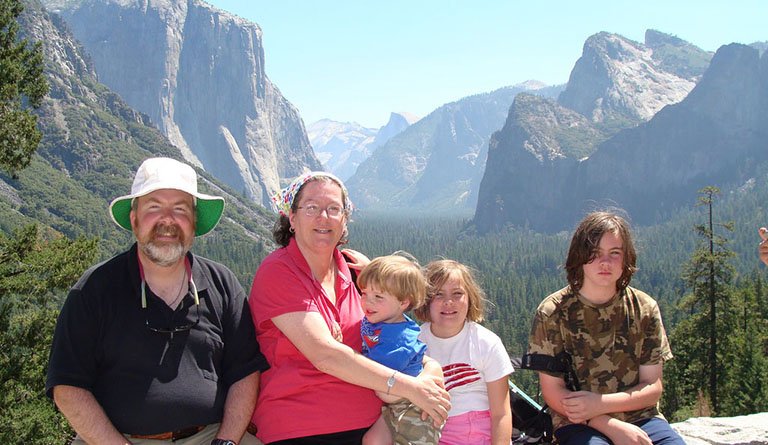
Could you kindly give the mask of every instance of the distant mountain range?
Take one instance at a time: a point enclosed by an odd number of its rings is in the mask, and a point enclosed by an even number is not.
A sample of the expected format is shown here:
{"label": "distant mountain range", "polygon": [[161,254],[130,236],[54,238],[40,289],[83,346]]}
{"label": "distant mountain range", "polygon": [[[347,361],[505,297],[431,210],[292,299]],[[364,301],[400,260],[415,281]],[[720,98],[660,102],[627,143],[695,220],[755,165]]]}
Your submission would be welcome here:
{"label": "distant mountain range", "polygon": [[[679,66],[687,60],[699,61],[710,58],[708,53],[670,39],[671,45],[665,45],[658,33],[649,32],[646,39],[655,43],[644,47],[620,36],[601,33],[590,38],[565,90],[555,102],[528,96],[518,96],[502,129],[493,135],[474,221],[480,233],[510,226],[529,227],[538,231],[569,230],[586,211],[599,207],[616,206],[627,210],[637,224],[655,224],[668,218],[678,209],[689,204],[701,188],[712,184],[728,191],[741,186],[756,175],[755,166],[768,158],[768,60],[753,47],[737,44],[722,46],[702,73],[691,65]],[[653,56],[658,50],[665,55],[661,59]]]}
{"label": "distant mountain range", "polygon": [[307,129],[309,138],[316,155],[323,165],[325,169],[332,172],[345,181],[354,174],[360,163],[366,159],[379,147],[385,143],[395,135],[401,132],[418,120],[419,118],[409,113],[402,112],[398,113],[392,112],[386,125],[378,129],[366,128],[354,122],[339,122],[328,119],[323,119],[309,125]]}
{"label": "distant mountain range", "polygon": [[[765,44],[723,46],[715,55],[673,36],[649,29],[643,43],[601,31],[588,39],[566,85],[548,86],[533,81],[463,98],[440,107],[416,122],[397,113],[379,130],[324,121],[311,125],[308,136],[298,112],[266,77],[260,27],[199,1],[79,0],[44,0],[45,4],[63,15],[49,15],[33,0],[30,7],[46,26],[29,24],[30,33],[45,43],[53,89],[40,115],[45,137],[31,177],[5,178],[0,190],[8,209],[6,227],[19,218],[39,220],[68,235],[97,223],[69,209],[39,179],[54,178],[91,197],[82,202],[102,203],[124,187],[141,158],[160,153],[185,159],[200,166],[209,185],[231,196],[240,217],[231,219],[249,239],[265,242],[272,215],[246,201],[267,205],[270,194],[303,171],[327,168],[344,177],[358,209],[474,215],[473,226],[481,233],[515,226],[550,232],[570,228],[587,209],[612,204],[628,209],[636,223],[651,224],[667,219],[706,184],[733,190],[754,177],[754,164],[765,159],[768,141]],[[55,28],[51,38],[38,32],[38,27]]]}
{"label": "distant mountain range", "polygon": [[354,202],[362,210],[414,209],[419,212],[432,210],[468,213],[475,208],[479,186],[484,171],[488,144],[491,134],[502,126],[515,96],[522,92],[534,92],[545,97],[555,97],[563,87],[549,87],[539,82],[532,81],[518,85],[502,88],[489,93],[474,95],[442,106],[392,138],[360,165],[347,184]]}

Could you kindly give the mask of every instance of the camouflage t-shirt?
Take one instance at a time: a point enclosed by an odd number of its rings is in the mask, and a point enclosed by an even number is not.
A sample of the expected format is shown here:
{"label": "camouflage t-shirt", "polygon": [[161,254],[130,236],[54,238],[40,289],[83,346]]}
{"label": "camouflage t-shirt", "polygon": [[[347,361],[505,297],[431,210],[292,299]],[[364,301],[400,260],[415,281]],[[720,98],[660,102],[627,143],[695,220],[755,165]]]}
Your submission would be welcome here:
{"label": "camouflage t-shirt", "polygon": [[[564,350],[571,354],[581,388],[595,393],[608,394],[624,391],[639,383],[639,366],[658,364],[673,358],[656,301],[642,291],[629,287],[607,303],[597,305],[591,303],[581,296],[575,295],[567,287],[548,296],[539,306],[535,314],[529,341],[529,353],[554,355]],[[610,414],[616,418],[629,423],[652,417],[662,417],[656,405],[644,409]],[[553,412],[553,425],[555,429],[571,423],[567,419]]]}

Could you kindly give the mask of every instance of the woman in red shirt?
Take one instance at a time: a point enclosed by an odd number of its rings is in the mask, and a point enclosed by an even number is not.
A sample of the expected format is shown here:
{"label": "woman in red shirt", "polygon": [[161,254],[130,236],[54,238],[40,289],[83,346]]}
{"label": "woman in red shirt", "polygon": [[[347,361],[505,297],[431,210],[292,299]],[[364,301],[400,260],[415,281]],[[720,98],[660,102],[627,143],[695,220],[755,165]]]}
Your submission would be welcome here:
{"label": "woman in red shirt", "polygon": [[417,377],[406,376],[366,358],[361,353],[360,323],[363,317],[359,294],[351,279],[349,268],[338,247],[347,241],[347,224],[352,208],[346,189],[341,181],[330,173],[310,172],[297,178],[274,199],[280,216],[273,232],[275,240],[281,247],[265,258],[255,275],[249,301],[260,347],[272,367],[262,374],[258,403],[252,419],[258,430],[257,435],[266,444],[360,444],[365,431],[379,418],[381,403],[373,391],[380,391],[407,398],[420,407],[438,424],[443,424],[450,406],[449,396],[442,386],[442,375],[439,364],[428,359],[423,373]]}

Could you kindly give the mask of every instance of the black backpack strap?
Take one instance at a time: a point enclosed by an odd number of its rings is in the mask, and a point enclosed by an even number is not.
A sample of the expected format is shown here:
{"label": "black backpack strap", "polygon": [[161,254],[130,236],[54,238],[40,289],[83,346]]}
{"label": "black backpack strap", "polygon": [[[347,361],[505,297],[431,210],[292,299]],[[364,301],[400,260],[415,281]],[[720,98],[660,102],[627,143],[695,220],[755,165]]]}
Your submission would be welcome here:
{"label": "black backpack strap", "polygon": [[567,388],[573,391],[580,391],[580,386],[571,355],[564,350],[553,356],[542,354],[525,354],[522,358],[520,368],[562,374]]}
{"label": "black backpack strap", "polygon": [[526,369],[538,371],[543,371],[555,373],[565,373],[566,369],[562,360],[558,360],[555,356],[533,353],[535,354],[526,354],[521,358],[520,367],[522,369]]}

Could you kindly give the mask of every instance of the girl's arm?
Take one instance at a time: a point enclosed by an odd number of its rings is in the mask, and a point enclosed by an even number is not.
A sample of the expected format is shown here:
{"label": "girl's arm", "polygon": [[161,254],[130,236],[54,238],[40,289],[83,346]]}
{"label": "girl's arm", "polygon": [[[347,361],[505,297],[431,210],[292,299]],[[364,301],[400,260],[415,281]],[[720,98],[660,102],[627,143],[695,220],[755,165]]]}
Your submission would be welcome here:
{"label": "girl's arm", "polygon": [[491,445],[509,445],[511,441],[512,431],[512,418],[509,393],[508,376],[502,378],[491,382],[486,382],[490,408],[491,420]]}
{"label": "girl's arm", "polygon": [[422,361],[423,369],[420,375],[428,376],[432,378],[441,388],[444,388],[444,376],[441,365],[434,359],[425,355],[424,356]]}

